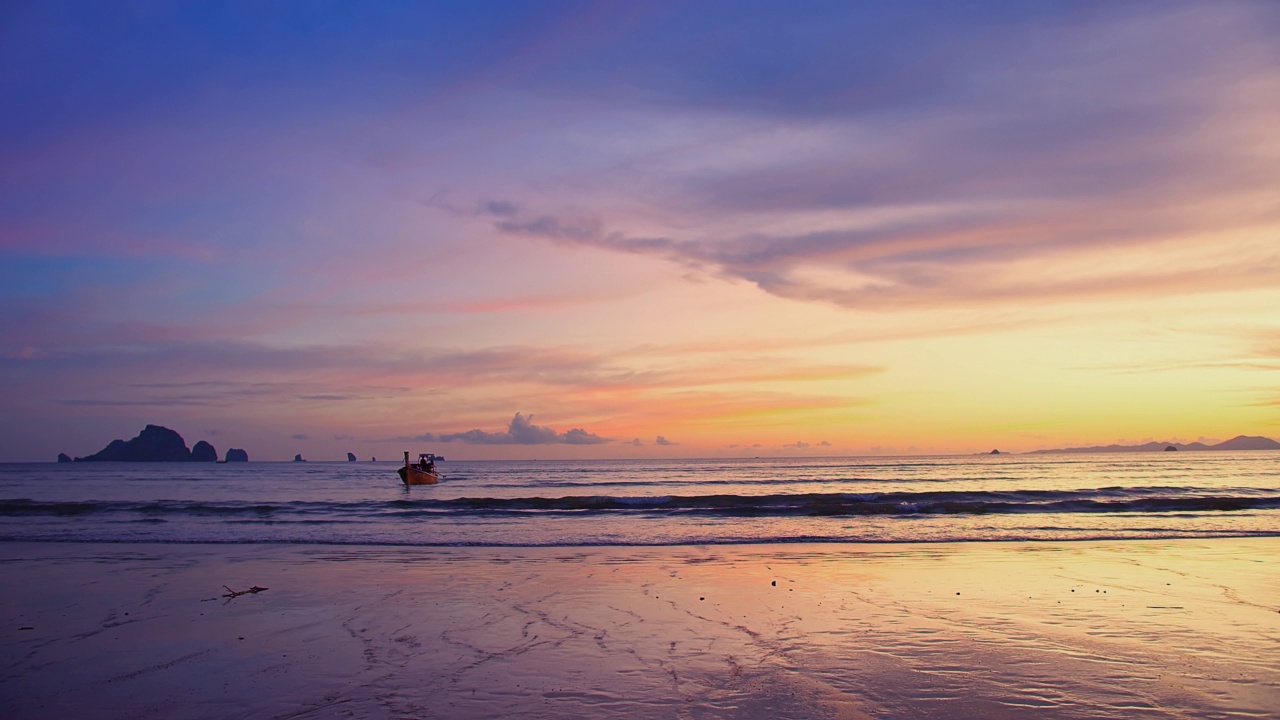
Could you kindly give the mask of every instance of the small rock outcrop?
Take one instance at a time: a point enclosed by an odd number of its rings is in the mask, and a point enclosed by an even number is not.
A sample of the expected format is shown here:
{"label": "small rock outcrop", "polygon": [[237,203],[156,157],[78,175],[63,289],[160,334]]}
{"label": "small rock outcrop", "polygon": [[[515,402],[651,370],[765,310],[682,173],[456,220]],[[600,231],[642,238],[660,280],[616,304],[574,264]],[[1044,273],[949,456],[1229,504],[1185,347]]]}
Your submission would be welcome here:
{"label": "small rock outcrop", "polygon": [[1179,449],[1178,448],[1172,445],[1170,445],[1165,448],[1165,451],[1176,451]]}
{"label": "small rock outcrop", "polygon": [[356,456],[353,453],[349,452],[347,454],[347,460],[350,462],[356,462],[357,460]]}
{"label": "small rock outcrop", "polygon": [[57,463],[68,463],[72,462],[72,458],[64,453],[59,453],[57,457]]}
{"label": "small rock outcrop", "polygon": [[306,460],[300,455],[302,454],[295,454],[295,457],[293,458],[293,462],[306,462]]}
{"label": "small rock outcrop", "polygon": [[998,449],[994,449],[988,454],[993,455],[998,455],[1003,454]]}
{"label": "small rock outcrop", "polygon": [[113,441],[100,452],[84,457],[75,458],[75,462],[94,461],[167,462],[191,460],[191,453],[182,437],[176,432],[167,428],[148,424],[138,436],[128,441],[118,439]]}
{"label": "small rock outcrop", "polygon": [[207,442],[202,440],[197,442],[191,449],[191,460],[201,462],[216,462],[217,458],[217,453],[215,448]]}
{"label": "small rock outcrop", "polygon": [[246,450],[234,448],[229,448],[226,453],[225,458],[225,462],[229,463],[234,462],[248,462],[249,459]]}

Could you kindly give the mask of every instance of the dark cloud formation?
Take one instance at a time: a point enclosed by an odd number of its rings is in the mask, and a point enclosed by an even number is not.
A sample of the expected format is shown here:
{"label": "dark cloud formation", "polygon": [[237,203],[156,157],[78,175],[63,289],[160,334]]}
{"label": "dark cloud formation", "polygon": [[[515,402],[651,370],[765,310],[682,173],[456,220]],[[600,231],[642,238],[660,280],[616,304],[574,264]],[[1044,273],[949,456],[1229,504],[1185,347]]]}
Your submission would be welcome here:
{"label": "dark cloud formation", "polygon": [[517,411],[506,432],[491,432],[475,429],[464,432],[421,436],[425,440],[435,440],[441,442],[458,442],[485,445],[537,445],[550,444],[593,445],[611,442],[612,438],[606,438],[577,427],[564,432],[558,432],[551,428],[534,424],[532,415],[525,416]]}
{"label": "dark cloud formation", "polygon": [[509,217],[515,215],[517,208],[513,203],[506,201],[489,201],[481,204],[480,212],[499,217]]}
{"label": "dark cloud formation", "polygon": [[370,442],[422,442],[429,443],[438,441],[438,436],[434,433],[430,432],[426,432],[416,435],[400,436],[384,439],[375,439]]}
{"label": "dark cloud formation", "polygon": [[657,436],[654,444],[661,446],[672,446],[680,444],[669,440],[663,436]]}

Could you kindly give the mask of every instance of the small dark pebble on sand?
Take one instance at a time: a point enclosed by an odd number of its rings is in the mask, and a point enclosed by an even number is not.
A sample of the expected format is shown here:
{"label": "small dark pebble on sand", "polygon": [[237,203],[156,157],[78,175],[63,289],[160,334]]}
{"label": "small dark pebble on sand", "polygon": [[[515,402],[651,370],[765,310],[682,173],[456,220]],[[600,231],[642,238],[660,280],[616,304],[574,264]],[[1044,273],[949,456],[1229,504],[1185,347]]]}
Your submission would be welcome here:
{"label": "small dark pebble on sand", "polygon": [[700,601],[705,601],[705,597],[699,597]]}
{"label": "small dark pebble on sand", "polygon": [[34,630],[34,626],[23,626],[19,628],[19,631],[23,631]]}
{"label": "small dark pebble on sand", "polygon": [[771,582],[771,585],[776,587],[776,580]]}

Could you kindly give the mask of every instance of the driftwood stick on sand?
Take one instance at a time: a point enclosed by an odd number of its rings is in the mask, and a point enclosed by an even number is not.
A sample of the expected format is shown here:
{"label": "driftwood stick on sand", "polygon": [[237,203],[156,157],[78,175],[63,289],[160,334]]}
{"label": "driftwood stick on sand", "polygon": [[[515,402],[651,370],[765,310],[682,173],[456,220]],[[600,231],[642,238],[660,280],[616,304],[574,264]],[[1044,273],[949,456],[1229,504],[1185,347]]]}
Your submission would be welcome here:
{"label": "driftwood stick on sand", "polygon": [[242,595],[258,593],[270,589],[264,587],[254,586],[247,590],[241,591],[236,591],[225,585],[223,587],[228,590],[228,594],[224,594],[223,597],[228,598],[234,598]]}

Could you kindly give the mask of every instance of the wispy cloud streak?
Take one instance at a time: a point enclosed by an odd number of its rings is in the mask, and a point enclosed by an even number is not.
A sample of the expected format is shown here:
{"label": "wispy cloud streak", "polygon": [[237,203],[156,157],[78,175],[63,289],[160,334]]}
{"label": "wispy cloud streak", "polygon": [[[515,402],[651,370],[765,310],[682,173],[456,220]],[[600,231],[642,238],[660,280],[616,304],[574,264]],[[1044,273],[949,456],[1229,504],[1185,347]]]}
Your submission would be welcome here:
{"label": "wispy cloud streak", "polygon": [[[1005,27],[994,30],[987,49],[955,57],[955,67],[934,69],[906,94],[886,93],[875,103],[835,103],[822,113],[784,112],[769,125],[763,107],[738,113],[741,138],[705,138],[694,152],[639,162],[646,175],[669,181],[638,186],[622,173],[613,179],[661,211],[642,223],[604,207],[550,208],[511,197],[489,200],[478,207],[500,233],[663,258],[703,273],[749,282],[776,296],[858,309],[929,307],[942,303],[1065,302],[1127,296],[1155,296],[1268,286],[1280,275],[1280,255],[1269,240],[1280,228],[1279,148],[1269,127],[1280,108],[1280,61],[1271,42],[1275,17],[1259,18],[1242,4],[1218,10],[1175,4],[1154,23],[1146,12],[1089,12],[1060,24],[1038,26],[1034,44]],[[866,77],[817,74],[809,79],[831,97],[858,90]],[[1228,238],[1223,252],[1205,253],[1206,237]],[[1231,36],[1230,50],[1208,37]]]}

